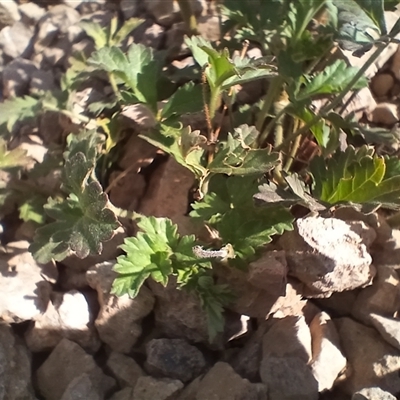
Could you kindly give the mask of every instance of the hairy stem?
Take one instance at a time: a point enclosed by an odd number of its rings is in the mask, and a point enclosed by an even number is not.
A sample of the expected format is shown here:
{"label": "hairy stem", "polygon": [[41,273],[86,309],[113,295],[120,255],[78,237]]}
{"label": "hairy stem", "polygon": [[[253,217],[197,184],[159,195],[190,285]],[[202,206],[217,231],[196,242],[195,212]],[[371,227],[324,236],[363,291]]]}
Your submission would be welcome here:
{"label": "hairy stem", "polygon": [[[266,97],[265,97],[263,106],[257,118],[256,125],[257,129],[260,133],[259,143],[261,144],[267,138],[270,131],[262,130],[264,124],[269,115],[271,107],[278,96],[282,88],[284,81],[283,77],[277,76],[271,80]],[[268,124],[268,129],[272,128],[272,125]]]}
{"label": "hairy stem", "polygon": [[277,151],[281,150],[285,146],[287,145],[297,137],[305,133],[322,118],[330,111],[336,108],[342,101],[347,94],[351,91],[354,86],[358,81],[364,74],[367,69],[371,66],[387,45],[387,43],[379,43],[376,50],[370,57],[365,64],[361,67],[357,73],[340,94],[334,99],[320,110],[320,112],[310,121],[301,128],[296,131],[291,135],[286,138],[282,144],[275,149]]}

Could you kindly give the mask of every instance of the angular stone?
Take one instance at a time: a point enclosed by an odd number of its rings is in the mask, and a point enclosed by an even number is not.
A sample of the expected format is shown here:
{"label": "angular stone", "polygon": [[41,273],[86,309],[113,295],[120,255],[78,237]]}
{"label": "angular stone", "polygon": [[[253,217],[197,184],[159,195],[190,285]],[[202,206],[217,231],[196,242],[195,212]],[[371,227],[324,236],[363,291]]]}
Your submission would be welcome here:
{"label": "angular stone", "polygon": [[38,71],[34,71],[31,77],[30,88],[30,93],[35,94],[42,94],[45,92],[53,90],[56,88],[53,72],[50,70],[46,71],[40,70],[36,70]]}
{"label": "angular stone", "polygon": [[287,316],[303,316],[308,303],[301,293],[303,285],[293,278],[289,278],[286,285],[285,294],[278,297],[278,298],[272,307],[270,311],[271,314],[279,313],[277,318],[283,318]]}
{"label": "angular stone", "polygon": [[25,321],[34,319],[40,316],[46,309],[49,302],[51,290],[51,282],[54,283],[57,276],[57,271],[54,265],[38,265],[28,250],[29,243],[25,241],[9,243],[5,248],[5,252],[0,255],[0,316],[4,321],[12,323]]}
{"label": "angular stone", "polygon": [[391,394],[391,393],[384,391],[378,387],[375,387],[371,388],[367,388],[363,389],[356,393],[354,393],[351,400],[396,400],[396,397]]}
{"label": "angular stone", "polygon": [[330,297],[326,298],[316,299],[316,302],[320,308],[327,311],[332,315],[339,317],[350,316],[352,311],[353,306],[356,300],[358,295],[357,291],[346,291],[342,292],[333,293]]}
{"label": "angular stone", "polygon": [[112,269],[114,264],[110,262],[106,262],[93,266],[87,273],[88,282],[91,287],[97,290],[100,307],[100,311],[96,320],[95,325],[99,333],[101,340],[109,345],[114,351],[122,353],[129,353],[132,347],[136,342],[142,332],[141,320],[152,311],[154,304],[154,298],[151,292],[144,285],[141,289],[137,297],[133,299],[126,294],[120,297],[110,294],[112,284],[117,275]]}
{"label": "angular stone", "polygon": [[352,307],[352,315],[359,320],[369,325],[371,324],[370,319],[370,314],[375,313],[384,316],[392,317],[394,313],[400,309],[400,279],[393,267],[384,265],[377,265],[377,275],[372,286],[363,289],[358,295]]}
{"label": "angular stone", "polygon": [[37,69],[36,65],[31,61],[23,59],[15,59],[6,66],[3,71],[2,78],[3,79],[4,95],[8,97],[22,96],[28,93],[29,86],[32,76]]}
{"label": "angular stone", "polygon": [[338,330],[344,353],[348,361],[349,367],[349,376],[343,383],[343,388],[348,394],[352,394],[364,388],[376,386],[391,393],[396,393],[400,391],[400,378],[398,373],[400,362],[400,351],[387,344],[373,328],[369,328],[349,318],[344,317],[337,320]]}
{"label": "angular stone", "polygon": [[279,357],[295,357],[303,360],[305,364],[308,363],[312,356],[311,347],[311,337],[310,330],[305,321],[304,317],[293,317],[289,316],[278,320],[277,320],[265,334],[263,338],[263,360],[264,360],[272,356]]}
{"label": "angular stone", "polygon": [[259,370],[262,357],[262,340],[269,323],[269,320],[260,325],[257,330],[250,337],[242,348],[228,361],[235,371],[237,373],[243,378],[247,379],[251,382],[260,382]]}
{"label": "angular stone", "polygon": [[50,355],[37,371],[37,380],[38,388],[42,395],[48,400],[59,400],[65,391],[74,379],[79,377],[83,374],[87,374],[93,387],[102,396],[110,391],[115,385],[115,379],[105,375],[102,371],[96,364],[93,358],[89,355],[78,345],[72,342],[67,339],[63,339],[52,352]]}
{"label": "angular stone", "polygon": [[165,217],[172,218],[178,215],[186,215],[189,204],[189,193],[194,184],[195,180],[193,173],[186,168],[182,166],[170,156],[165,163],[159,167],[152,176],[145,196],[143,197],[139,211],[146,215],[151,215],[157,217]]}
{"label": "angular stone", "polygon": [[74,290],[63,294],[59,293],[53,293],[52,300],[49,304],[45,313],[39,316],[34,323],[25,334],[25,339],[29,349],[33,352],[37,352],[48,351],[52,349],[64,338],[74,341],[89,352],[94,353],[99,349],[101,344],[96,331],[93,325],[91,312],[85,296],[78,291]]}
{"label": "angular stone", "polygon": [[5,400],[21,399],[28,400],[35,400],[34,392],[31,380],[31,361],[29,352],[13,333],[10,327],[4,324],[0,324],[0,371],[0,397]]}
{"label": "angular stone", "polygon": [[83,374],[73,379],[67,387],[61,399],[62,400],[74,400],[78,399],[93,400],[100,400],[105,397],[100,395],[98,389],[94,387],[92,382],[88,374],[84,373]]}
{"label": "angular stone", "polygon": [[267,291],[271,291],[273,285],[281,288],[282,293],[286,284],[287,265],[284,251],[270,251],[262,254],[262,256],[249,264],[248,271],[249,271],[248,280],[254,286]]}
{"label": "angular stone", "polygon": [[33,25],[37,23],[43,16],[46,12],[44,8],[32,2],[28,2],[30,3],[24,3],[19,5],[19,11],[21,15],[21,19],[24,24],[29,25]]}
{"label": "angular stone", "polygon": [[222,362],[217,362],[204,377],[199,384],[195,400],[230,400],[234,399],[241,400],[266,400],[266,389],[263,385],[250,383],[247,379],[241,378],[233,369],[229,364]]}
{"label": "angular stone", "polygon": [[390,344],[397,349],[400,350],[400,320],[398,319],[384,317],[373,313],[370,316],[370,320],[372,324],[377,330],[385,341]]}
{"label": "angular stone", "polygon": [[168,284],[165,288],[160,284],[156,283],[151,280],[148,281],[150,287],[157,299],[156,306],[154,310],[156,325],[162,334],[168,337],[179,338],[184,338],[198,344],[200,342],[209,343],[208,328],[206,315],[201,306],[199,299],[194,295],[183,290],[178,290],[174,282],[171,278]]}
{"label": "angular stone", "polygon": [[313,375],[318,382],[318,388],[319,392],[331,389],[335,381],[339,375],[346,367],[346,358],[344,357],[340,348],[340,342],[338,333],[334,324],[327,313],[322,312],[313,319],[310,328],[312,339],[312,350],[313,356],[310,365]]}
{"label": "angular stone", "polygon": [[369,284],[375,273],[375,268],[371,265],[372,259],[361,236],[355,233],[350,223],[334,218],[308,217],[296,220],[297,229],[293,232],[287,232],[280,238],[279,242],[285,251],[290,273],[304,283],[309,289],[310,293],[304,293],[311,296],[328,297],[334,292],[339,292],[365,286]]}
{"label": "angular stone", "polygon": [[58,4],[51,8],[40,20],[38,26],[38,31],[34,47],[36,53],[40,53],[47,48],[52,45],[54,40],[58,38],[60,34],[66,34],[70,26],[78,22],[80,17],[78,12],[72,8],[62,4]]}
{"label": "angular stone", "polygon": [[268,389],[268,400],[318,400],[318,383],[313,376],[309,366],[301,359],[297,357],[276,357],[273,356],[264,358],[261,364],[260,373],[261,379]]}
{"label": "angular stone", "polygon": [[13,0],[1,0],[0,3],[0,30],[7,26],[11,25],[15,22],[20,20],[20,16],[17,3]]}
{"label": "angular stone", "polygon": [[142,369],[133,358],[116,352],[112,352],[109,357],[107,361],[107,367],[115,378],[116,378],[121,388],[128,387],[134,388],[140,376],[144,376],[144,373]]}
{"label": "angular stone", "polygon": [[[237,269],[222,265],[218,265],[215,270],[219,284],[227,284],[235,295],[235,299],[227,307],[231,310],[242,315],[247,315],[251,317],[265,319],[270,313],[273,306],[281,295],[285,293],[285,278],[281,275],[282,269],[276,275],[270,270],[265,272],[270,275],[275,279],[271,285],[265,279],[258,284],[269,288],[269,290],[260,289],[249,282],[249,273]],[[256,269],[260,269],[256,262]],[[260,261],[261,265],[264,262]]]}
{"label": "angular stone", "polygon": [[33,49],[34,30],[30,27],[21,22],[17,22],[11,26],[6,27],[0,31],[0,47],[7,56],[12,58],[16,58],[20,57],[25,58],[29,58],[32,53]]}
{"label": "angular stone", "polygon": [[206,363],[203,354],[194,346],[189,345],[185,339],[154,339],[146,344],[146,350],[147,356],[145,368],[152,376],[161,376],[179,380],[183,382],[187,382],[192,380],[201,374],[205,367]]}
{"label": "angular stone", "polygon": [[157,379],[149,376],[150,377],[140,377],[133,391],[133,395],[132,399],[149,400],[166,400],[173,399],[183,387],[183,383],[178,380],[174,380],[166,378]]}

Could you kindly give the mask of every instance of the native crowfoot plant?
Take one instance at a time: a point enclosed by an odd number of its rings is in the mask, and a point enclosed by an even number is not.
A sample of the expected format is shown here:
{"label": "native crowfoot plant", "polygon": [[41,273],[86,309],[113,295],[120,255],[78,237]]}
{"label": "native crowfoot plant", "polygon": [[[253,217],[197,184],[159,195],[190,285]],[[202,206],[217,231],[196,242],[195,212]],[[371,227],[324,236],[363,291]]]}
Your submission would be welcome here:
{"label": "native crowfoot plant", "polygon": [[[298,203],[317,213],[326,213],[334,206],[352,206],[368,212],[381,206],[397,208],[400,202],[400,165],[397,157],[380,155],[371,145],[375,140],[384,145],[398,140],[389,132],[380,135],[339,112],[342,100],[349,92],[368,85],[362,73],[399,31],[399,23],[387,35],[382,16],[383,2],[368,3],[313,0],[255,2],[257,7],[243,7],[240,2],[225,0],[223,8],[230,39],[222,41],[222,47],[215,46],[201,38],[193,36],[185,40],[200,69],[196,79],[179,87],[165,71],[165,60],[160,53],[134,42],[125,52],[121,50],[122,35],[140,22],[130,22],[129,27],[118,30],[114,21],[106,33],[95,25],[85,22],[83,27],[96,43],[96,50],[88,59],[76,57],[63,80],[63,93],[48,93],[38,99],[30,97],[8,100],[0,106],[1,122],[4,136],[12,137],[19,122],[34,117],[45,104],[52,103],[51,109],[73,118],[82,133],[70,135],[64,149],[28,174],[22,169],[25,164],[17,149],[10,152],[4,146],[0,156],[0,165],[32,179],[50,167],[62,170],[62,185],[46,195],[45,215],[29,201],[33,191],[26,190],[18,204],[25,218],[41,223],[30,250],[39,262],[60,261],[72,253],[81,258],[102,252],[102,243],[109,240],[120,225],[118,218],[129,214],[112,206],[103,188],[105,168],[113,162],[109,155],[121,144],[122,132],[118,117],[124,108],[139,103],[152,115],[155,127],[139,136],[163,150],[192,172],[199,182],[198,199],[192,205],[191,217],[205,224],[213,234],[214,242],[202,243],[193,235],[179,235],[176,225],[166,218],[146,217],[137,213],[129,213],[140,229],[136,236],[126,239],[114,268],[118,275],[113,285],[114,294],[136,296],[147,278],[166,285],[173,276],[178,287],[196,294],[207,313],[211,339],[223,329],[223,307],[233,298],[228,286],[214,283],[213,268],[220,262],[244,269],[275,236],[291,229],[294,218],[289,208]],[[78,112],[73,108],[71,98],[84,79],[102,80],[112,85],[112,94]],[[337,46],[336,41],[359,52],[367,52],[373,43],[375,47],[362,70],[348,67],[344,61],[334,59],[329,51]],[[235,86],[256,80],[265,86],[265,96],[256,104],[238,108],[235,102]],[[205,131],[194,131],[180,122],[180,116],[203,110],[208,126]],[[246,57],[247,43],[239,56],[233,56],[233,50],[242,39],[258,43],[264,56],[257,60]],[[313,143],[317,156],[297,165],[293,163],[302,143]],[[3,187],[4,196],[21,194],[21,187]],[[313,100],[326,99],[325,105],[317,112],[313,106]],[[366,143],[360,147],[351,146],[355,134]],[[225,114],[231,119],[227,127],[222,127],[221,118]],[[348,23],[349,12],[358,23]],[[166,106],[158,107],[164,99]]]}

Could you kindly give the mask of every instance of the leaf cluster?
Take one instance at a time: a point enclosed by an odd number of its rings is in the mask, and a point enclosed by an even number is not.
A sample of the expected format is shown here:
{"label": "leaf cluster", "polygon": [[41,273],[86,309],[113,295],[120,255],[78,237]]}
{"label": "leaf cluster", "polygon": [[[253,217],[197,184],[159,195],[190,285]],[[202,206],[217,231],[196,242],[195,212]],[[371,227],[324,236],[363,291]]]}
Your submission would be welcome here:
{"label": "leaf cluster", "polygon": [[108,208],[108,198],[94,174],[95,164],[97,157],[96,144],[98,144],[98,137],[95,132],[87,132],[78,137],[71,136],[69,148],[64,154],[65,162],[63,172],[63,189],[68,194],[68,198],[49,198],[44,208],[47,216],[53,221],[38,229],[33,243],[30,248],[36,260],[42,263],[46,263],[52,260],[60,261],[73,253],[80,258],[84,258],[91,254],[100,254],[102,250],[102,242],[110,240],[119,224],[113,211]]}
{"label": "leaf cluster", "polygon": [[164,286],[167,285],[171,276],[175,277],[178,288],[183,288],[190,291],[194,291],[198,296],[207,314],[210,338],[212,341],[217,333],[223,330],[223,308],[232,298],[229,289],[223,285],[215,285],[210,270],[212,266],[210,260],[198,258],[194,255],[193,249],[196,244],[195,235],[180,236],[176,225],[166,218],[145,217],[141,216],[138,222],[139,231],[136,236],[125,239],[125,243],[121,247],[126,254],[118,257],[114,270],[119,274],[113,283],[112,293],[119,295],[127,294],[132,297],[136,297],[145,281],[150,278]]}

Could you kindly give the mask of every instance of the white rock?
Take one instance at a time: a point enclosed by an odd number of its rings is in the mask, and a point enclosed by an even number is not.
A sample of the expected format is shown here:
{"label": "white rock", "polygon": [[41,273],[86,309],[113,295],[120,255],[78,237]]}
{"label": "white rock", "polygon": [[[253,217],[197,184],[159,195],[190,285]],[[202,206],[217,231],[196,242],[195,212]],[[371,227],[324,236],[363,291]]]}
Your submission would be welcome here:
{"label": "white rock", "polygon": [[51,286],[50,281],[55,282],[57,274],[55,266],[51,265],[41,266],[35,262],[30,252],[28,252],[29,243],[25,241],[10,243],[5,248],[6,252],[0,255],[0,317],[4,320],[11,323],[25,321],[34,319],[40,316],[46,309],[49,301],[51,290]]}
{"label": "white rock", "polygon": [[303,317],[295,317],[289,316],[281,319],[278,319],[266,333],[263,338],[263,359],[273,356],[280,357],[296,357],[303,360],[306,365],[311,358],[312,354],[311,347],[311,335],[310,330]]}
{"label": "white rock", "polygon": [[312,339],[313,358],[310,364],[313,375],[318,382],[318,388],[319,392],[326,390],[330,390],[338,376],[346,366],[346,359],[341,352],[339,337],[335,326],[329,315],[324,312],[321,312],[315,317],[311,323],[310,328]]}
{"label": "white rock", "polygon": [[48,351],[52,349],[64,338],[69,339],[77,343],[86,350],[93,353],[97,351],[101,345],[96,331],[92,323],[92,316],[86,299],[83,294],[77,291],[71,291],[63,294],[59,293],[53,295],[54,303],[50,303],[45,313],[37,318],[34,325],[28,329],[25,335],[26,342],[30,350],[34,352]]}
{"label": "white rock", "polygon": [[[76,388],[82,384],[90,394],[92,391],[91,386],[100,396],[100,398],[104,398],[107,391],[114,387],[115,383],[114,379],[104,374],[93,358],[89,355],[77,344],[64,338],[57,346],[37,371],[37,382],[39,390],[46,400],[60,400],[70,384]],[[85,376],[82,383],[80,379],[82,374],[86,374],[90,381],[89,388]],[[76,378],[80,378],[77,381],[73,382]]]}
{"label": "white rock", "polygon": [[112,284],[117,275],[112,269],[114,263],[108,262],[98,264],[87,271],[87,279],[90,286],[97,290],[100,309],[95,325],[99,333],[101,340],[109,345],[114,351],[122,353],[129,353],[132,347],[136,342],[142,332],[141,320],[152,311],[155,301],[151,292],[144,285],[141,289],[137,297],[133,299],[126,294],[120,297],[110,294]]}
{"label": "white rock", "polygon": [[[375,268],[371,265],[372,259],[362,237],[353,230],[352,224],[335,218],[307,217],[296,220],[297,230],[292,232],[287,232],[280,238],[279,242],[286,253],[290,274],[296,277],[305,284],[311,291],[304,294],[311,296],[328,297],[333,293],[365,286],[369,284],[375,274]],[[368,229],[363,230],[368,234]]]}

